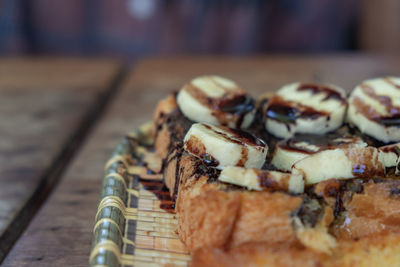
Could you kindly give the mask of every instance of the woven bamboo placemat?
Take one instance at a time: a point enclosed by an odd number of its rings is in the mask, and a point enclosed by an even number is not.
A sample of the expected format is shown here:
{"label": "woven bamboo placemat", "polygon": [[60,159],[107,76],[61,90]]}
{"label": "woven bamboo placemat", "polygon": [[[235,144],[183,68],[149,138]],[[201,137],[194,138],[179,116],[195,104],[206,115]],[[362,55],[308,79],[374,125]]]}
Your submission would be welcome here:
{"label": "woven bamboo placemat", "polygon": [[105,175],[102,186],[101,196],[95,220],[93,243],[89,261],[91,266],[187,266],[191,258],[185,246],[180,240],[176,232],[177,223],[173,209],[173,203],[169,197],[169,194],[163,186],[162,175],[158,174],[161,167],[161,161],[152,151],[151,123],[142,126],[136,131],[131,133],[118,145],[105,167]]}

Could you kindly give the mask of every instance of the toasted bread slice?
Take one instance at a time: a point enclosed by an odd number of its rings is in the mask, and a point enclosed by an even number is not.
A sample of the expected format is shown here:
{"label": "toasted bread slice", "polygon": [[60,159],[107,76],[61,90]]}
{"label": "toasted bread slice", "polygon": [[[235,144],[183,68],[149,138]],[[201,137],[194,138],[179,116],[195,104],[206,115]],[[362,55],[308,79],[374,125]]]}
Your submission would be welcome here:
{"label": "toasted bread slice", "polygon": [[301,246],[286,243],[278,244],[266,242],[254,242],[244,244],[226,251],[222,249],[208,247],[200,249],[194,252],[191,267],[209,266],[211,267],[216,266],[220,267],[227,266],[235,267],[236,266],[243,266],[256,267],[260,266],[267,267],[294,267],[298,266],[307,267],[319,267],[326,266],[322,264],[326,255],[316,253],[312,250],[308,250]]}
{"label": "toasted bread slice", "polygon": [[[273,243],[280,243],[284,242],[289,244],[302,243],[318,250],[328,251],[331,244],[325,244],[327,231],[312,235],[315,240],[309,241],[310,232],[315,233],[316,225],[324,229],[332,222],[333,215],[325,216],[324,213],[332,213],[331,208],[320,206],[318,202],[313,202],[314,207],[310,207],[310,200],[303,196],[290,195],[286,192],[263,191],[259,192],[246,190],[242,188],[222,183],[217,180],[219,170],[204,165],[201,160],[185,152],[181,152],[180,157],[167,162],[165,176],[168,181],[174,181],[173,188],[177,188],[176,209],[178,224],[178,232],[181,239],[191,251],[208,246],[224,248],[232,248],[247,242],[257,242],[267,241]],[[309,230],[300,236],[300,229]],[[295,223],[296,217],[301,223]]]}
{"label": "toasted bread slice", "polygon": [[[164,159],[164,181],[176,203],[179,236],[193,255],[193,266],[374,266],[399,266],[400,258],[400,184],[399,180],[358,179],[343,181],[333,179],[318,183],[308,188],[305,194],[297,195],[271,189],[259,192],[249,191],[239,187],[222,183],[217,179],[220,171],[208,166],[199,159],[184,151],[182,141],[193,122],[183,116],[176,102],[176,94],[172,94],[158,104],[154,117],[154,129],[155,147],[157,154]],[[255,126],[253,130],[258,133],[259,129]],[[337,242],[329,233],[337,237]]]}
{"label": "toasted bread slice", "polygon": [[295,211],[302,202],[302,198],[292,196],[278,192],[251,192],[235,190],[231,190],[216,183],[207,183],[208,177],[202,176],[195,183],[193,180],[198,178],[189,178],[185,186],[180,187],[176,204],[176,210],[178,222],[178,232],[180,237],[185,243],[190,251],[206,246],[220,247],[224,248],[233,247],[249,241],[262,241],[269,240],[272,242],[286,242],[288,243],[297,242],[295,231],[291,224],[291,213]]}
{"label": "toasted bread slice", "polygon": [[155,149],[157,153],[161,158],[165,159],[167,156],[170,149],[174,147],[176,143],[181,143],[186,133],[189,129],[193,122],[186,118],[181,112],[177,104],[176,99],[176,94],[170,94],[169,96],[159,102],[155,110],[153,118],[154,125],[153,129],[154,143]]}
{"label": "toasted bread slice", "polygon": [[321,254],[298,245],[282,244],[272,244],[267,242],[249,243],[227,250],[209,247],[200,249],[193,254],[192,267],[203,266],[219,266],[217,267],[229,266],[233,267],[237,266],[290,267],[351,267],[355,266],[360,267],[380,266],[391,267],[399,266],[400,260],[400,234],[387,235],[364,238],[357,241],[342,241],[332,255]]}

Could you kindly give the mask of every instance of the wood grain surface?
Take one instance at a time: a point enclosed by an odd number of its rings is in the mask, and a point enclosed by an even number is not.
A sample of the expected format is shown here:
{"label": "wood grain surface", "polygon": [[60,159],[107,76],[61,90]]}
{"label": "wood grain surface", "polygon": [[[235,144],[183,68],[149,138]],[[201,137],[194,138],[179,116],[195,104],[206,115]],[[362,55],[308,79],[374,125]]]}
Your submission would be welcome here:
{"label": "wood grain surface", "polygon": [[[0,261],[18,236],[18,231],[22,230],[39,206],[41,200],[46,194],[45,190],[54,182],[50,177],[54,164],[63,158],[62,151],[67,151],[74,134],[78,129],[89,110],[103,97],[110,88],[110,84],[119,71],[119,66],[115,61],[103,60],[93,61],[73,59],[30,59],[0,59],[0,198]],[[24,219],[16,222],[16,218]]]}
{"label": "wood grain surface", "polygon": [[90,250],[93,224],[99,198],[105,162],[124,134],[151,119],[153,110],[157,102],[171,92],[178,89],[186,82],[197,75],[208,74],[219,74],[235,80],[244,88],[256,96],[266,92],[275,90],[284,84],[295,81],[314,81],[331,82],[350,90],[358,83],[367,78],[389,74],[400,75],[400,61],[396,58],[386,58],[350,54],[346,55],[318,56],[275,56],[246,58],[205,57],[155,58],[146,60],[140,63],[131,73],[111,105],[65,174],[60,184],[34,219],[24,234],[4,261],[4,266],[32,266],[33,260],[37,266],[87,266]]}

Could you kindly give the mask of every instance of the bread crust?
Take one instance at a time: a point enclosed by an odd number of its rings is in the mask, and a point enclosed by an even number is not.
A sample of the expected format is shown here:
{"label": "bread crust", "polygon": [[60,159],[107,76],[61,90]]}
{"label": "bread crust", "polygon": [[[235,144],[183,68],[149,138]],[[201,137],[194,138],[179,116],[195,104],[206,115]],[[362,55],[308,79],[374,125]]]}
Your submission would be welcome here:
{"label": "bread crust", "polygon": [[359,239],[365,237],[370,237],[385,234],[396,233],[400,233],[400,191],[396,194],[394,194],[395,189],[400,188],[400,181],[396,180],[389,180],[384,183],[375,183],[371,181],[364,185],[363,192],[355,194],[349,199],[342,204],[346,210],[345,218],[341,224],[336,225],[333,230],[337,238],[349,240]]}
{"label": "bread crust", "polygon": [[260,266],[271,267],[293,267],[297,266],[312,267],[322,267],[323,261],[325,256],[306,249],[300,246],[294,246],[283,243],[284,244],[271,244],[267,242],[250,242],[226,251],[216,248],[203,248],[196,251],[193,255],[191,266],[193,267],[208,266],[216,266],[220,267],[225,266],[243,266],[256,267]]}
{"label": "bread crust", "polygon": [[225,247],[230,236],[236,219],[237,212],[240,206],[240,198],[237,192],[228,193],[218,190],[215,185],[204,183],[205,177],[201,177],[191,190],[180,190],[178,196],[176,204],[176,208],[178,223],[178,232],[181,239],[186,245],[189,250],[192,251],[205,246]]}
{"label": "bread crust", "polygon": [[166,122],[168,118],[168,114],[170,114],[178,108],[177,102],[174,94],[171,94],[164,99],[158,102],[153,117],[154,126],[153,127],[154,144],[157,154],[162,158],[166,158],[171,144],[171,133],[168,127]]}
{"label": "bread crust", "polygon": [[278,245],[265,242],[258,243],[252,242],[227,250],[209,247],[200,249],[194,252],[191,267],[206,266],[217,266],[221,267],[226,266],[235,266],[294,267],[298,266],[305,267],[364,267],[377,266],[394,267],[399,266],[400,260],[400,234],[388,234],[368,237],[355,241],[342,241],[332,255],[321,254],[297,245],[292,245],[284,244]]}

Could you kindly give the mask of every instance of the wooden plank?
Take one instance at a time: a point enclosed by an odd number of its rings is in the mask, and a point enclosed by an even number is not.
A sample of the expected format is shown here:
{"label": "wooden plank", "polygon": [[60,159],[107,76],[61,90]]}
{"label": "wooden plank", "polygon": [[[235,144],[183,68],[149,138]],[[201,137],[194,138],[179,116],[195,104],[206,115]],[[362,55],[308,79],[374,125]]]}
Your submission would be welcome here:
{"label": "wooden plank", "polygon": [[[97,207],[105,162],[124,134],[151,119],[155,103],[173,90],[177,90],[186,82],[195,76],[207,73],[219,74],[234,79],[255,96],[274,90],[286,83],[299,80],[306,81],[314,80],[335,83],[349,90],[364,79],[385,74],[400,74],[400,61],[395,58],[380,58],[357,55],[337,55],[326,57],[308,57],[276,56],[234,59],[222,57],[180,58],[159,58],[145,60],[133,71],[101,121],[63,178],[58,188],[35,218],[25,233],[4,261],[4,266],[28,266],[32,264],[32,259],[38,259],[35,263],[41,266],[87,266],[92,235],[92,229]],[[83,197],[74,192],[91,192]],[[146,246],[146,242],[157,242],[157,240],[144,240],[140,241]],[[56,231],[52,231],[52,227],[58,227]],[[70,208],[72,201],[74,208]]]}
{"label": "wooden plank", "polygon": [[119,71],[119,65],[116,61],[104,60],[91,61],[87,60],[53,58],[33,59],[14,58],[14,59],[0,59],[0,208],[0,261],[33,215],[55,182],[50,175],[55,171],[60,171],[66,157],[66,152],[71,152],[73,144],[68,142],[75,141],[76,133],[87,116],[88,112],[98,104],[101,99],[107,96],[111,83]]}

